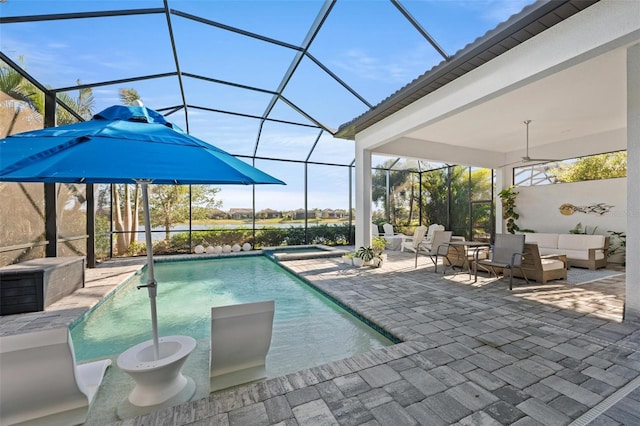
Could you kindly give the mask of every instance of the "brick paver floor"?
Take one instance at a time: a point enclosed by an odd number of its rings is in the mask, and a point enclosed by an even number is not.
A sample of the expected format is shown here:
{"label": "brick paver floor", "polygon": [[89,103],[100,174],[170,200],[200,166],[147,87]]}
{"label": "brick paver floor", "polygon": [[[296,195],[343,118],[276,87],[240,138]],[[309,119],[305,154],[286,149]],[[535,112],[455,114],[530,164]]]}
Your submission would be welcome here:
{"label": "brick paver floor", "polygon": [[344,265],[337,258],[285,261],[285,266],[360,315],[400,339],[402,343],[310,369],[212,394],[208,397],[117,423],[121,425],[310,425],[546,425],[591,424],[596,425],[640,424],[640,324],[632,321],[621,322],[625,275],[581,286],[573,286],[557,281],[543,285],[514,280],[514,291],[508,291],[508,283],[483,276],[475,283],[465,274],[435,274],[428,258],[421,258],[417,270],[413,266],[413,255],[390,251],[388,261],[380,269],[360,268]]}

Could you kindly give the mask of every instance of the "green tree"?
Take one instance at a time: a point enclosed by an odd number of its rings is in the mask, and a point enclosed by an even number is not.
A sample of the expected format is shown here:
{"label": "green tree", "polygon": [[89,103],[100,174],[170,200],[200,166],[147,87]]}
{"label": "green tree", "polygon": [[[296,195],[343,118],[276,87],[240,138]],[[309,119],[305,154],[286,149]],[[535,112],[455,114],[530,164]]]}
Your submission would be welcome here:
{"label": "green tree", "polygon": [[[387,171],[397,160],[391,159],[377,166],[372,175],[372,200],[377,206],[381,206],[386,216],[392,224],[399,224],[402,217],[406,216],[407,208],[412,202],[411,192],[411,172],[408,170],[394,170],[389,172],[389,195],[387,192]],[[389,211],[387,211],[387,195],[389,198]]]}
{"label": "green tree", "polygon": [[191,186],[191,197],[188,185],[151,185],[149,193],[149,202],[151,221],[152,227],[161,226],[165,227],[165,240],[171,239],[171,227],[177,224],[186,222],[189,218],[189,208],[190,202],[200,208],[212,209],[221,207],[222,203],[215,198],[220,189],[212,186],[204,185],[195,185]]}
{"label": "green tree", "polygon": [[627,173],[627,151],[617,151],[619,152],[608,153],[589,156],[580,158],[571,163],[562,163],[557,167],[549,169],[547,173],[560,183],[625,177]]}
{"label": "green tree", "polygon": [[[449,229],[453,230],[455,235],[462,235],[468,238],[472,237],[469,233],[469,220],[474,224],[487,223],[490,212],[489,204],[474,209],[470,218],[470,200],[491,199],[491,172],[487,169],[473,169],[469,173],[469,168],[464,166],[452,166],[422,173],[422,208],[426,224],[443,224]],[[448,186],[450,181],[451,189],[450,193]]]}
{"label": "green tree", "polygon": [[[44,110],[44,97],[37,94],[40,92],[19,73],[5,63],[0,61],[0,90],[12,98],[16,100],[24,102],[28,105],[35,111],[42,114]],[[23,57],[19,55],[18,62],[21,66],[23,63]]]}
{"label": "green tree", "polygon": [[[0,63],[0,90],[16,100],[24,102],[35,111],[42,115],[44,114],[44,107],[45,97],[43,92],[37,88],[11,67],[4,63]],[[83,88],[78,90],[77,96],[75,97],[68,93],[58,93],[57,97],[80,115],[83,119],[87,120],[92,117],[95,102],[91,88]],[[73,123],[78,120],[66,110],[58,107],[56,110],[56,125],[61,125]],[[17,61],[22,65],[22,57]],[[77,85],[81,84],[80,80],[77,80]]]}
{"label": "green tree", "polygon": [[[80,88],[75,99],[71,94],[65,93],[58,93],[58,98],[71,108],[86,121],[91,119],[93,115],[93,110],[95,106],[95,101],[91,88]],[[59,125],[71,124],[79,121],[73,115],[63,108],[56,108],[56,124]],[[80,80],[77,80],[77,85],[81,84]]]}

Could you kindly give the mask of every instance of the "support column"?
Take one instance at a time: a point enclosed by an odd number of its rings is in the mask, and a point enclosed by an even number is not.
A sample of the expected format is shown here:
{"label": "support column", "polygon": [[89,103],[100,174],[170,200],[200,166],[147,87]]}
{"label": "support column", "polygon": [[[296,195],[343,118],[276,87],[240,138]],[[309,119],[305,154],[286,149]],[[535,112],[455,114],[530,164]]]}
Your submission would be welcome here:
{"label": "support column", "polygon": [[372,200],[372,160],[371,151],[360,148],[356,140],[356,156],[355,167],[356,173],[355,177],[356,183],[356,227],[355,244],[356,248],[370,245],[371,241],[371,226],[372,214],[371,210]]}
{"label": "support column", "polygon": [[[45,238],[48,242],[46,249],[46,257],[57,257],[58,253],[57,201],[56,183],[44,183],[44,190],[45,212]],[[52,92],[45,92],[44,119],[44,128],[55,127],[56,94]]]}
{"label": "support column", "polygon": [[496,177],[495,184],[495,233],[506,233],[505,221],[503,219],[503,210],[501,201],[498,196],[498,194],[501,190],[509,188],[513,183],[513,167],[503,167],[495,170]]}
{"label": "support column", "polygon": [[640,180],[640,78],[640,43],[627,49],[627,181],[627,200],[626,233],[627,237],[626,254],[626,283],[624,320],[640,320],[640,263],[636,260],[640,259],[640,193],[636,185]]}
{"label": "support column", "polygon": [[96,264],[95,241],[96,237],[95,226],[95,191],[94,184],[86,184],[86,205],[87,209],[86,224],[86,231],[88,236],[87,243],[87,254],[86,256],[88,268],[95,268]]}

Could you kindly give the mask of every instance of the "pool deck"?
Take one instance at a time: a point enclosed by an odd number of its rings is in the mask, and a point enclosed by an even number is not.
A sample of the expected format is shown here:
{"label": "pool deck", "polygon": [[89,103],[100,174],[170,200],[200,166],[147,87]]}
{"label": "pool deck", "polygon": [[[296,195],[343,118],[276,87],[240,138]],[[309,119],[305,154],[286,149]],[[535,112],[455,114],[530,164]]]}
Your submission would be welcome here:
{"label": "pool deck", "polygon": [[[388,259],[381,269],[357,268],[343,264],[339,258],[307,259],[282,262],[285,266],[374,323],[401,339],[403,343],[284,376],[212,394],[208,397],[117,423],[121,425],[418,425],[503,425],[601,425],[640,424],[640,322],[621,322],[625,275],[620,275],[584,285],[568,285],[556,280],[543,286],[515,279],[512,292],[505,281],[481,276],[476,284],[465,274],[434,274],[432,262],[422,256],[415,270],[411,253],[388,252]],[[108,262],[87,272],[86,288],[50,307],[45,313],[17,315],[0,318],[0,332],[4,334],[69,323],[139,268],[145,259],[136,259],[126,262]]]}

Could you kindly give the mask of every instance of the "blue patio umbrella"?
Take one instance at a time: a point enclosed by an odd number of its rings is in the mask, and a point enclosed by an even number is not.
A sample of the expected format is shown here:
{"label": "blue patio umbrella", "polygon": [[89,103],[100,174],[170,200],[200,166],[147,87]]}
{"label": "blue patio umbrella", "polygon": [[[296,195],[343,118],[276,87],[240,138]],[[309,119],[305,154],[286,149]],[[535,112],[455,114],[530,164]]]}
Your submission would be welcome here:
{"label": "blue patio umbrella", "polygon": [[147,251],[148,279],[147,286],[150,298],[154,347],[158,359],[158,339],[156,305],[155,301],[157,289],[154,273],[148,198],[148,184],[212,184],[216,185],[235,184],[251,185],[256,184],[285,184],[279,180],[253,167],[229,154],[186,133],[168,121],[159,112],[140,106],[112,106],[97,114],[90,121],[16,134],[0,140],[0,181],[91,184],[141,184],[143,199]]}

